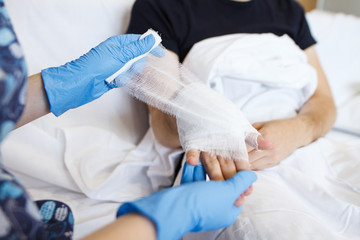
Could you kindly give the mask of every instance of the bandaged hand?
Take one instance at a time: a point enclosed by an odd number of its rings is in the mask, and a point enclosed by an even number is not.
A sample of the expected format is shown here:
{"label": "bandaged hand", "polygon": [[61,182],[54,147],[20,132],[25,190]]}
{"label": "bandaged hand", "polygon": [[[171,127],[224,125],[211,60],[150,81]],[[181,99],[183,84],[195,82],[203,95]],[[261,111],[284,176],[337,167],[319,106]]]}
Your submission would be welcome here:
{"label": "bandaged hand", "polygon": [[204,85],[199,83],[193,83],[179,92],[177,96],[179,104],[183,106],[175,113],[179,138],[183,149],[187,152],[192,149],[196,149],[209,154],[204,155],[205,158],[210,159],[210,156],[221,156],[221,160],[233,159],[239,162],[239,167],[248,163],[248,155],[246,147],[246,143],[256,148],[257,144],[256,140],[259,133],[251,125],[238,108],[230,101]]}
{"label": "bandaged hand", "polygon": [[[154,36],[150,35],[140,40],[139,39],[140,35],[129,34],[111,37],[101,43],[79,58],[61,66],[44,69],[41,73],[50,106],[50,111],[58,116],[70,109],[75,108],[92,101],[98,98],[111,89],[115,87],[114,85],[105,83],[105,79],[115,73],[129,61],[134,58],[147,52],[154,46],[155,42]],[[158,49],[151,51],[160,57],[165,54]],[[126,85],[121,83],[122,74],[116,80],[118,86]]]}
{"label": "bandaged hand", "polygon": [[291,118],[293,119],[275,120],[266,122],[262,122],[252,125],[261,133],[262,137],[258,143],[260,151],[253,149],[249,151],[249,159],[250,165],[252,170],[258,170],[275,166],[279,164],[283,160],[291,154],[298,148],[302,146],[301,144],[308,135],[306,134],[306,130],[300,127],[304,125],[299,118]]}
{"label": "bandaged hand", "polygon": [[[127,213],[133,212],[137,212],[147,217],[153,221],[156,226],[157,232],[157,239],[162,240],[179,239],[185,234],[189,232],[195,232],[215,230],[228,226],[234,222],[243,208],[234,204],[239,197],[257,178],[255,173],[250,171],[241,171],[227,181],[212,181],[208,182],[202,181],[186,183],[176,187],[160,191],[145,198],[132,202],[123,204],[119,209],[117,213],[118,217]],[[190,171],[190,174],[194,173]]]}

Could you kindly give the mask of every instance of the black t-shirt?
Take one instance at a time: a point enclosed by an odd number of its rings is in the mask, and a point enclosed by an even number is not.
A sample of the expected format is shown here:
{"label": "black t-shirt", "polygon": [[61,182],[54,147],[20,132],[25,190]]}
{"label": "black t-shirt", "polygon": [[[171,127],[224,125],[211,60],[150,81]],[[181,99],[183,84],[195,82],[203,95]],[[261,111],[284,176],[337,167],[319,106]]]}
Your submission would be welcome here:
{"label": "black t-shirt", "polygon": [[236,33],[273,33],[279,36],[287,34],[292,38],[301,49],[305,49],[316,43],[310,32],[305,16],[303,8],[294,0],[252,0],[248,2],[238,2],[230,0],[136,0],[132,9],[131,18],[127,33],[134,33],[141,34],[151,28],[159,32],[163,40],[162,44],[168,49],[178,54],[181,63],[194,44],[202,40],[213,37]]}

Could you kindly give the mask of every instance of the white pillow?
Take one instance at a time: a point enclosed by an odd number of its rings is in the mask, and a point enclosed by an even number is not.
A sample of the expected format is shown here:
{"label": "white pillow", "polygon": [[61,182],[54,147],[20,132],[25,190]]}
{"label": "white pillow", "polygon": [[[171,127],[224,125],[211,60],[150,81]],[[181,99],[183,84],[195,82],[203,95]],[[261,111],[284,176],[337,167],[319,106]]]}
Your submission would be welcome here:
{"label": "white pillow", "polygon": [[5,0],[5,4],[7,8],[20,42],[23,48],[27,62],[29,71],[29,75],[39,72],[42,68],[59,65],[78,57],[109,37],[124,32],[129,20],[130,14],[130,10],[134,0],[70,0]]}
{"label": "white pillow", "polygon": [[360,18],[351,15],[347,15],[340,13],[334,13],[318,10],[313,10],[306,15],[312,32],[318,43],[316,48],[320,61],[329,81],[335,100],[336,106],[341,106],[355,95],[360,92],[360,49],[359,45],[360,41]]}

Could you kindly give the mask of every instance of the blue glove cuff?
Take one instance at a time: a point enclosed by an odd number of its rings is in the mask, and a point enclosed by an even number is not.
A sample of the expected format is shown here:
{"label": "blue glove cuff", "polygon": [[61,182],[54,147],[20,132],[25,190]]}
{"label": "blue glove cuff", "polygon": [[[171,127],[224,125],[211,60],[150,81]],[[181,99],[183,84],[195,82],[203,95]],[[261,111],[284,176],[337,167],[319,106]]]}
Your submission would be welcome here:
{"label": "blue glove cuff", "polygon": [[[63,107],[59,107],[55,104],[56,100],[58,93],[57,94],[58,90],[55,88],[50,87],[53,85],[54,85],[54,81],[56,81],[56,79],[53,79],[52,74],[49,74],[49,68],[41,71],[41,74],[43,81],[45,92],[46,92],[50,107],[50,111],[57,117],[64,113],[64,112],[69,109],[64,109]],[[51,68],[52,69],[54,70],[56,68]]]}
{"label": "blue glove cuff", "polygon": [[[169,210],[169,208],[162,206],[161,200],[147,197],[133,202],[128,202],[121,205],[117,212],[116,217],[119,217],[128,213],[135,212],[139,213],[146,217],[152,221],[156,227],[157,240],[176,240],[181,238],[184,234],[188,232],[188,229],[186,225],[187,222],[192,222],[184,219],[179,216],[175,219],[169,219],[171,214],[163,209]],[[172,203],[176,205],[176,200],[169,198],[165,198],[166,203],[164,202],[165,205],[168,205]],[[160,200],[159,202],[156,200]]]}

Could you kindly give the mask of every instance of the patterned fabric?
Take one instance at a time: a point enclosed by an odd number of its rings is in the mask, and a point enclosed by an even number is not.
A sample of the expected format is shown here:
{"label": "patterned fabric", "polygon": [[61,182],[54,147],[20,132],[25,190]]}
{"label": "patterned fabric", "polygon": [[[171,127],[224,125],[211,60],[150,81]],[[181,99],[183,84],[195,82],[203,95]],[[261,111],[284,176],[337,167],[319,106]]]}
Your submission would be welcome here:
{"label": "patterned fabric", "polygon": [[40,240],[44,239],[55,240],[65,240],[72,239],[74,219],[70,208],[65,204],[61,202],[52,200],[46,200],[36,201],[36,206],[30,198],[25,190],[20,183],[16,180],[14,176],[3,168],[0,168],[0,240],[11,239],[29,239]]}
{"label": "patterned fabric", "polygon": [[23,110],[25,102],[26,92],[27,69],[21,48],[18,42],[4,5],[3,0],[0,0],[0,107],[1,111],[0,120],[0,143],[4,139],[7,134],[13,129]]}
{"label": "patterned fabric", "polygon": [[48,239],[48,232],[45,230],[44,223],[36,205],[32,202],[24,189],[18,181],[8,172],[1,167],[0,172],[0,239]]}
{"label": "patterned fabric", "polygon": [[47,239],[53,239],[62,240],[71,239],[73,234],[73,225],[74,221],[72,213],[70,207],[63,203],[63,202],[51,200],[42,200],[40,201],[36,201],[39,210],[45,224],[45,228],[46,228],[49,234]]}
{"label": "patterned fabric", "polygon": [[[0,154],[0,240],[5,239],[32,239],[36,240],[49,239],[71,239],[73,232],[73,216],[69,207],[64,203],[50,200],[33,202],[21,184],[17,181],[15,177],[3,168]],[[27,75],[26,66],[22,51],[17,39],[4,4],[2,0],[0,0],[0,143],[14,127],[24,108],[26,95]]]}

